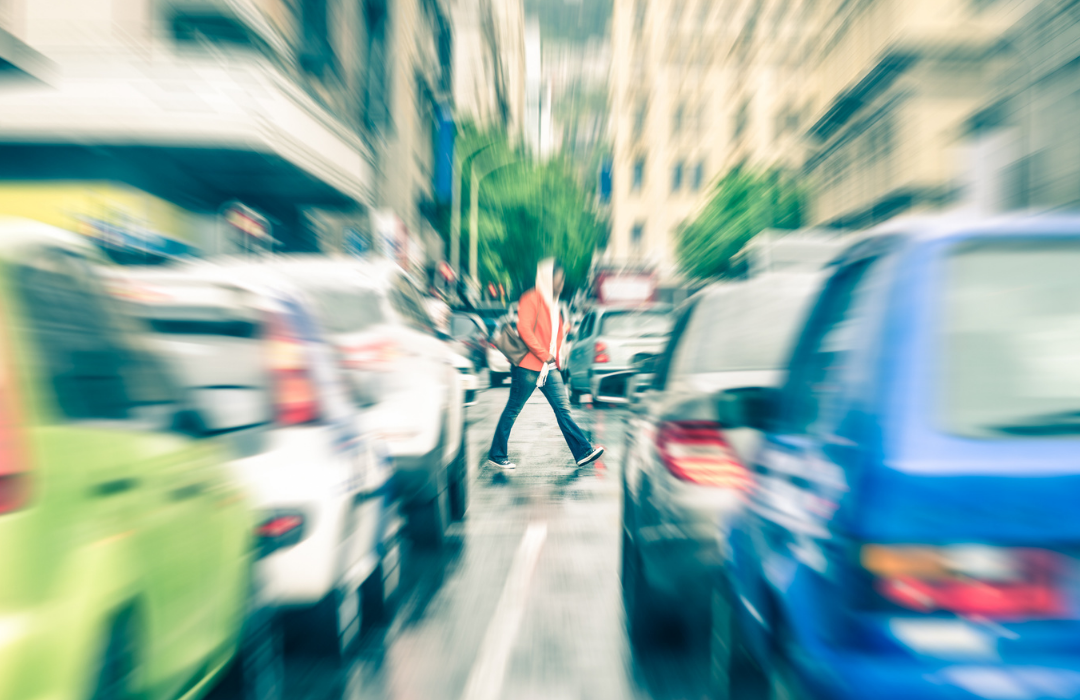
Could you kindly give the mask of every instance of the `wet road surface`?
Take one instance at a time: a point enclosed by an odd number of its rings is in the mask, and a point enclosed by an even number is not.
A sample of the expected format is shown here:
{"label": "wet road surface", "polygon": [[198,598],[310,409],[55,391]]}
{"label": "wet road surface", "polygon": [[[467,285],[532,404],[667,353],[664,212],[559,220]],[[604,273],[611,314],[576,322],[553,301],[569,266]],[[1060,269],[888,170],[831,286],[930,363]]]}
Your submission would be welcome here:
{"label": "wet road surface", "polygon": [[469,409],[470,486],[468,514],[464,523],[454,525],[445,552],[407,554],[395,617],[385,626],[367,631],[355,660],[342,671],[300,649],[289,648],[286,663],[286,700],[599,700],[633,698],[704,699],[703,664],[675,644],[634,656],[626,637],[619,578],[621,497],[620,467],[625,415],[617,410],[574,409],[575,418],[595,442],[607,446],[606,456],[591,467],[577,470],[544,397],[536,391],[521,414],[510,439],[510,457],[519,467],[507,475],[483,466],[494,427],[508,394],[507,387],[482,391],[477,405]]}

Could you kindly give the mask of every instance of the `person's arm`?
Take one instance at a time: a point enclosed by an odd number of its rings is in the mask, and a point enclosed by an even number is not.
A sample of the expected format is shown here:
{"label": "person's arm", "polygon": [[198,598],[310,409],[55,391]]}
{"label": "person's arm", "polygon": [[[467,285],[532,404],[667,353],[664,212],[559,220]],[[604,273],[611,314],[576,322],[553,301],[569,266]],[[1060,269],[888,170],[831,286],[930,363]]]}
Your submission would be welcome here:
{"label": "person's arm", "polygon": [[543,343],[536,332],[537,322],[537,316],[540,306],[534,294],[523,298],[519,304],[518,317],[518,329],[519,335],[533,354],[543,362],[547,363],[552,360],[548,346]]}

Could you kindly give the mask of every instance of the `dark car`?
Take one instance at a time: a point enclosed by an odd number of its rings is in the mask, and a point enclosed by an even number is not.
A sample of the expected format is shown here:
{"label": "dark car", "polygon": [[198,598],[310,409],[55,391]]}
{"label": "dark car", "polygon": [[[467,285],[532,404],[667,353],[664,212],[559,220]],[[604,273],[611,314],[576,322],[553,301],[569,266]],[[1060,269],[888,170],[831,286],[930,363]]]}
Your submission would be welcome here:
{"label": "dark car", "polygon": [[716,698],[730,698],[757,687],[754,697],[840,699],[1039,698],[1080,696],[1080,332],[1080,217],[1021,217],[988,221],[914,220],[892,223],[846,251],[814,305],[793,353],[782,390],[745,386],[722,393],[730,424],[764,428],[764,442],[751,463],[754,483],[745,508],[734,521],[713,607]]}

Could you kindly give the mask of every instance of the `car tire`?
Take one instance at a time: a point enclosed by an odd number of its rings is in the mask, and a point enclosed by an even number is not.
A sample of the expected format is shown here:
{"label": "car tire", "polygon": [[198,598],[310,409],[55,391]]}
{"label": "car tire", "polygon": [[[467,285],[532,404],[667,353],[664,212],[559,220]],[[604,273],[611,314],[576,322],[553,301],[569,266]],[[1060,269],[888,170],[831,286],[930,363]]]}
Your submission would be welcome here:
{"label": "car tire", "polygon": [[634,648],[644,648],[654,644],[661,629],[660,621],[653,594],[644,575],[640,554],[628,533],[624,528],[622,544],[622,565],[621,576],[623,599],[626,615],[628,636]]}
{"label": "car tire", "polygon": [[130,700],[136,696],[134,681],[137,659],[135,643],[135,633],[134,616],[129,611],[120,615],[113,624],[102,657],[92,698],[94,700]]}
{"label": "car tire", "polygon": [[302,614],[304,625],[303,633],[312,648],[320,655],[337,662],[342,662],[348,659],[359,640],[362,621],[361,593],[358,589],[345,592],[336,589],[330,593],[312,609]]}
{"label": "car tire", "polygon": [[451,521],[458,522],[464,520],[467,511],[468,465],[467,445],[464,431],[462,431],[462,438],[458,453],[451,465],[448,477],[449,479],[448,488],[449,516]]}
{"label": "car tire", "polygon": [[[439,485],[436,496],[427,501],[420,503],[412,507],[409,519],[409,525],[411,537],[414,544],[421,548],[431,550],[438,550],[442,548],[449,523],[449,487]],[[444,474],[443,483],[448,479],[449,474]]]}
{"label": "car tire", "polygon": [[265,607],[250,613],[245,622],[237,652],[226,675],[222,681],[222,696],[242,700],[281,700],[284,695],[284,647],[282,627],[274,609]]}
{"label": "car tire", "polygon": [[733,608],[731,591],[725,584],[713,590],[711,606],[711,631],[709,645],[709,659],[710,697],[716,700],[756,700],[770,697],[770,682],[750,655]]}
{"label": "car tire", "polygon": [[569,401],[572,406],[580,406],[581,402],[581,392],[577,391],[570,387],[569,394]]}
{"label": "car tire", "polygon": [[376,625],[388,623],[391,619],[401,572],[401,539],[396,535],[384,543],[384,550],[379,563],[361,587],[360,596],[363,626],[366,630]]}
{"label": "car tire", "polygon": [[503,384],[505,377],[504,373],[493,372],[489,372],[489,385],[492,387],[499,387]]}

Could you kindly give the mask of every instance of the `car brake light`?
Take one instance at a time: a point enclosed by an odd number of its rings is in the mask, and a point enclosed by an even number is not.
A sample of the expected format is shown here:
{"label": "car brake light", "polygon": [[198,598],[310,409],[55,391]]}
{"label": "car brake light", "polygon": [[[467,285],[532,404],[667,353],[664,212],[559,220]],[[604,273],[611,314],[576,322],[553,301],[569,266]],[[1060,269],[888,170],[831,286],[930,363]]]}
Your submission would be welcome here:
{"label": "car brake light", "polygon": [[397,343],[392,340],[379,340],[379,341],[355,345],[342,348],[343,360],[343,366],[347,369],[378,371],[389,371],[392,367],[395,360],[401,355]]}
{"label": "car brake light", "polygon": [[1049,618],[1065,616],[1067,611],[1061,594],[1060,581],[1064,566],[1063,556],[1050,551],[1026,548],[1004,548],[973,544],[936,547],[912,545],[865,545],[861,551],[861,565],[874,576],[873,588],[885,600],[908,609],[926,613],[939,611],[1001,619],[1038,617]]}
{"label": "car brake light", "polygon": [[723,436],[719,424],[705,421],[676,421],[661,424],[657,437],[657,449],[666,468],[677,478],[702,485],[747,490],[751,484],[751,477]]}
{"label": "car brake light", "polygon": [[30,463],[23,439],[16,399],[15,374],[10,364],[5,363],[0,369],[0,514],[16,511],[26,506],[29,501],[31,486]]}
{"label": "car brake light", "polygon": [[303,517],[299,515],[282,515],[270,519],[265,522],[259,527],[257,532],[260,537],[280,537],[302,526],[303,524]]}
{"label": "car brake light", "polygon": [[596,341],[594,348],[594,363],[606,363],[610,362],[610,357],[607,353],[607,345],[602,341]]}
{"label": "car brake light", "polygon": [[274,386],[275,411],[278,422],[283,425],[298,425],[313,422],[319,418],[318,402],[314,383],[307,365],[307,354],[303,343],[292,331],[284,317],[274,314],[269,321],[268,347],[267,354],[269,368]]}
{"label": "car brake light", "polygon": [[277,512],[267,517],[259,526],[256,531],[259,548],[259,556],[264,557],[275,551],[292,546],[300,542],[303,538],[305,519],[301,513],[293,512]]}

